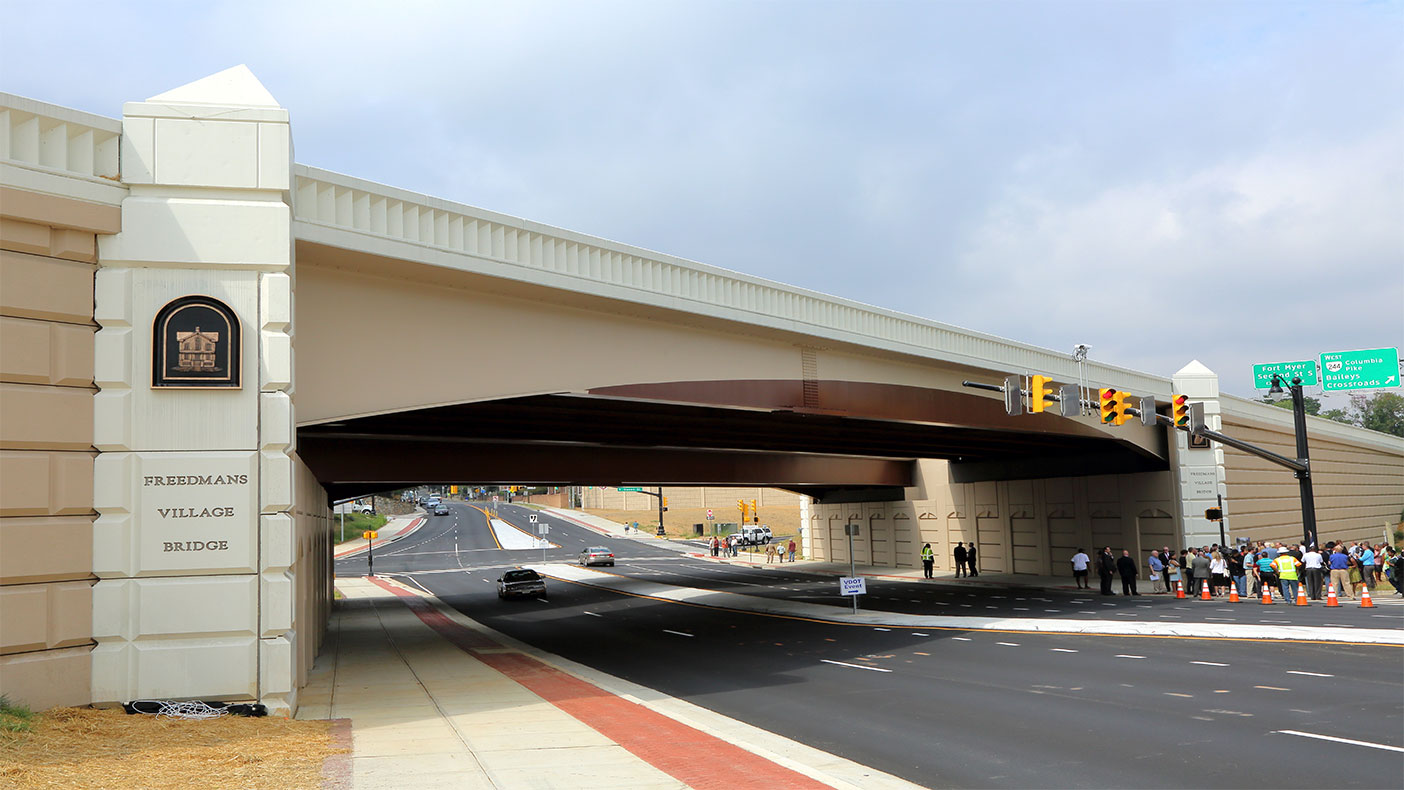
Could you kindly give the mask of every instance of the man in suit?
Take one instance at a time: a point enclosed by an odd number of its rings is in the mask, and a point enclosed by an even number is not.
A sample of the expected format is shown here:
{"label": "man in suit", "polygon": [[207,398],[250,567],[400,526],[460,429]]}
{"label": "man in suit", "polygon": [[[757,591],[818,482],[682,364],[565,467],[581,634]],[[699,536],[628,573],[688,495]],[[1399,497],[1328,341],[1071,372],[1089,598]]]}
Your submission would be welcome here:
{"label": "man in suit", "polygon": [[958,541],[953,550],[953,555],[956,568],[956,577],[958,578],[965,575],[967,556],[967,551],[963,544],[963,541]]}
{"label": "man in suit", "polygon": [[978,576],[977,553],[976,543],[972,541],[968,548],[966,561],[968,572],[967,576]]}
{"label": "man in suit", "polygon": [[1135,560],[1130,554],[1129,550],[1123,550],[1122,556],[1116,560],[1116,567],[1121,577],[1123,588],[1123,595],[1131,596],[1140,595],[1136,588],[1136,581],[1138,574],[1138,567]]}
{"label": "man in suit", "polygon": [[1101,584],[1101,595],[1114,595],[1112,584],[1116,569],[1116,562],[1109,547],[1104,547],[1097,560],[1097,567]]}

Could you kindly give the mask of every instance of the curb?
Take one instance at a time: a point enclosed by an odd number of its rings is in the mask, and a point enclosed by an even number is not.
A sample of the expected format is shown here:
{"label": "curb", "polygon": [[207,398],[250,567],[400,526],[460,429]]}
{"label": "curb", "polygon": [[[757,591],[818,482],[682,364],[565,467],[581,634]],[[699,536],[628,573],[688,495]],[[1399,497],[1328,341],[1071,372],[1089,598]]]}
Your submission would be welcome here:
{"label": "curb", "polygon": [[[411,535],[424,525],[426,522],[425,516],[419,516],[407,527],[398,532],[394,537],[388,538],[382,541],[382,546],[389,545]],[[351,549],[338,553],[333,552],[333,561],[349,557],[368,550],[369,544]]]}

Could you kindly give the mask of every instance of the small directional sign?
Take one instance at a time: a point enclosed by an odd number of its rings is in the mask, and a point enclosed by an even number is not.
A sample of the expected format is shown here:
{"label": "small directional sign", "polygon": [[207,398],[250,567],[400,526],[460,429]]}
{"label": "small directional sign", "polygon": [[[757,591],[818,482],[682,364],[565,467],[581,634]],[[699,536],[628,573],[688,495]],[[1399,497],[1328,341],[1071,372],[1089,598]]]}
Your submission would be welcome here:
{"label": "small directional sign", "polygon": [[1323,352],[1320,356],[1323,392],[1363,389],[1395,388],[1400,386],[1398,348],[1379,348],[1341,352]]}
{"label": "small directional sign", "polygon": [[1300,377],[1304,386],[1315,386],[1318,382],[1316,360],[1256,364],[1253,366],[1254,386],[1258,389],[1271,389],[1273,373],[1279,375],[1284,385],[1290,385],[1294,377]]}
{"label": "small directional sign", "polygon": [[839,578],[841,595],[861,595],[866,594],[866,583],[864,577],[843,577]]}
{"label": "small directional sign", "polygon": [[625,492],[641,492],[643,491],[642,487],[618,487],[616,491]]}
{"label": "small directional sign", "polygon": [[529,523],[538,523],[538,515],[534,513],[529,515]]}

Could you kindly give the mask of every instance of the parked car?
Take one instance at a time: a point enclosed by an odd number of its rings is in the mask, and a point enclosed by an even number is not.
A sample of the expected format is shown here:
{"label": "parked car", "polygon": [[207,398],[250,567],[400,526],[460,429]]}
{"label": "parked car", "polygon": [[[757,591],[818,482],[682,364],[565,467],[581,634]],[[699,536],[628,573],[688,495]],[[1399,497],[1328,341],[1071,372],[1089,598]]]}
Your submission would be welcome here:
{"label": "parked car", "polygon": [[450,512],[449,508],[444,504],[440,503],[435,506],[432,512],[435,516],[448,515]]}
{"label": "parked car", "polygon": [[498,580],[498,596],[502,599],[513,597],[530,597],[547,598],[547,593],[545,583],[541,576],[534,570],[526,569],[513,569],[505,572]]}
{"label": "parked car", "polygon": [[351,510],[355,513],[366,514],[370,514],[374,512],[374,508],[370,504],[354,503]]}
{"label": "parked car", "polygon": [[615,566],[615,556],[609,549],[602,547],[591,547],[582,551],[579,556],[579,561],[582,566],[602,565]]}

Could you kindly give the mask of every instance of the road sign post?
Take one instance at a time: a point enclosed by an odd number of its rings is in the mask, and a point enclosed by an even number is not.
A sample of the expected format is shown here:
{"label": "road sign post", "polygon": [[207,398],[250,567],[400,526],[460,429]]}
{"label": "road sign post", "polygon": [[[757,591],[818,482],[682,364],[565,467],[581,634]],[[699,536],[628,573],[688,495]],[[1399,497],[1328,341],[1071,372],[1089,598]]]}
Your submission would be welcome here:
{"label": "road sign post", "polygon": [[1320,356],[1322,372],[1321,384],[1323,392],[1369,389],[1394,388],[1400,386],[1399,354],[1397,348],[1378,348],[1340,352],[1323,352]]}
{"label": "road sign post", "polygon": [[[850,559],[850,575],[849,579],[856,578],[856,569],[853,546],[853,539],[855,535],[859,534],[861,527],[857,524],[849,523],[845,525],[845,532],[848,542],[848,551]],[[863,589],[859,592],[850,593],[846,592],[842,593],[851,595],[854,615],[858,613],[858,595],[865,591],[865,586],[859,578],[860,585]],[[841,590],[844,589],[841,585]]]}

